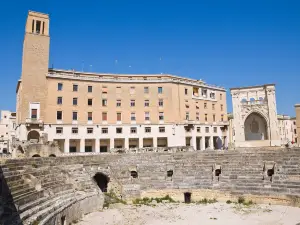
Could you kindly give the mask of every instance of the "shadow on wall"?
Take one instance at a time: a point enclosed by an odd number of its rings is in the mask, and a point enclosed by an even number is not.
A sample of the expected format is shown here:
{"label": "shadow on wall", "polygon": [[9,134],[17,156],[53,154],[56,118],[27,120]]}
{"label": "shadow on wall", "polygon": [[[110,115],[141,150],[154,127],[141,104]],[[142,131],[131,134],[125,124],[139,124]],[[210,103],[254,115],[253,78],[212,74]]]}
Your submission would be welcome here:
{"label": "shadow on wall", "polygon": [[0,165],[0,224],[3,225],[9,225],[18,224],[23,225],[19,214],[18,211],[15,206],[14,201],[4,176],[2,167]]}

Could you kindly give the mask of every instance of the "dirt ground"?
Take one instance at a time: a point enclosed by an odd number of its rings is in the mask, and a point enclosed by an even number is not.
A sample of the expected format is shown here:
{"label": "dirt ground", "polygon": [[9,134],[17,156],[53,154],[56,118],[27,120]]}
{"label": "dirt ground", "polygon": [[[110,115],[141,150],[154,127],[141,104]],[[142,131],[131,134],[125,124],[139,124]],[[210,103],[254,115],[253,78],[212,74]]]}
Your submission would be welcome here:
{"label": "dirt ground", "polygon": [[300,225],[300,208],[274,205],[257,205],[245,206],[237,204],[216,203],[204,205],[205,204],[186,204],[170,203],[168,204],[159,204],[155,206],[146,206],[122,205],[118,204],[102,211],[94,212],[85,216],[82,220],[77,223],[80,225],[201,225],[228,225],[296,225]]}

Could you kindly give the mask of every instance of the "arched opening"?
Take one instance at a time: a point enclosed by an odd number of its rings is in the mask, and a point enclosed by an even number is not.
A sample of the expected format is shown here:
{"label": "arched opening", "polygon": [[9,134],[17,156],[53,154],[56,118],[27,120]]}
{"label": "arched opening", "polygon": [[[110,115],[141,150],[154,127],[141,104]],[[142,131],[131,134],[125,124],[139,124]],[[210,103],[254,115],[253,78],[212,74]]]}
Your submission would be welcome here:
{"label": "arched opening", "polygon": [[54,154],[50,154],[49,157],[56,157],[56,155]]}
{"label": "arched opening", "polygon": [[98,186],[101,190],[103,192],[107,192],[107,189],[109,181],[109,177],[106,175],[102,173],[96,173],[94,177],[94,179],[96,182]]}
{"label": "arched opening", "polygon": [[36,154],[31,157],[42,157],[38,154]]}
{"label": "arched opening", "polygon": [[33,130],[29,132],[27,138],[28,141],[32,140],[36,140],[39,141],[40,135],[38,131]]}
{"label": "arched opening", "polygon": [[259,113],[253,112],[255,113],[251,113],[246,119],[244,125],[245,139],[246,141],[257,140],[268,140],[268,129],[267,122],[263,116],[262,117]]}

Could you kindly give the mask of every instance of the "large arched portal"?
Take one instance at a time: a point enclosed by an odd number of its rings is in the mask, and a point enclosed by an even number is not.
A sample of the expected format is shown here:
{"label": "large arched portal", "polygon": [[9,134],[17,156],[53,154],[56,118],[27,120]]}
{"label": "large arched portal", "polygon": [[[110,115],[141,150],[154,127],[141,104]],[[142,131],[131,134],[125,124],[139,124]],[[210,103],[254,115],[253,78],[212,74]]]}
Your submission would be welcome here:
{"label": "large arched portal", "polygon": [[268,129],[267,122],[264,117],[259,114],[260,113],[255,113],[251,113],[246,119],[244,125],[245,139],[246,141],[257,140],[268,140]]}
{"label": "large arched portal", "polygon": [[107,189],[109,181],[109,177],[106,175],[102,173],[96,173],[94,177],[93,177],[96,182],[98,186],[101,190],[103,192],[107,192]]}
{"label": "large arched portal", "polygon": [[38,131],[33,130],[29,132],[27,138],[28,142],[30,140],[35,140],[39,141],[40,135]]}

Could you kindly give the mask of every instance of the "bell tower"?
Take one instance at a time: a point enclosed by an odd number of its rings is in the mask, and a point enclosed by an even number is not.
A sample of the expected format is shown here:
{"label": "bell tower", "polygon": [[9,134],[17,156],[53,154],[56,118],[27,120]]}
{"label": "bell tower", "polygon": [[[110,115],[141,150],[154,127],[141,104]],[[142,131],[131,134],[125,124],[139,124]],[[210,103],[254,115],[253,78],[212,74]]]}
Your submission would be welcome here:
{"label": "bell tower", "polygon": [[18,123],[21,124],[33,121],[43,121],[45,114],[44,110],[47,96],[47,82],[46,77],[48,72],[50,39],[49,32],[49,16],[46,14],[29,11],[25,28],[25,35],[23,45],[22,72],[21,79],[18,84],[17,91],[17,111]]}

